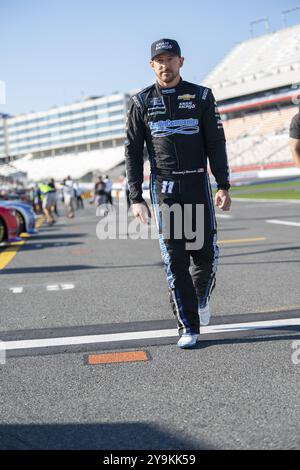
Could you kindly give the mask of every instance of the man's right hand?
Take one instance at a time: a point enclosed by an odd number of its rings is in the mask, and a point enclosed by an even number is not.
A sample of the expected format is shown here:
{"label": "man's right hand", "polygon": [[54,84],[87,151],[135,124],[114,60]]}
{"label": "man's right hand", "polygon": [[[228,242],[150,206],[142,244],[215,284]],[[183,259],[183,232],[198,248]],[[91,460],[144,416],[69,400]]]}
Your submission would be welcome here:
{"label": "man's right hand", "polygon": [[143,203],[136,203],[132,204],[132,209],[134,217],[139,218],[141,222],[145,224],[149,224],[150,223],[151,213],[148,206],[146,202],[141,202]]}

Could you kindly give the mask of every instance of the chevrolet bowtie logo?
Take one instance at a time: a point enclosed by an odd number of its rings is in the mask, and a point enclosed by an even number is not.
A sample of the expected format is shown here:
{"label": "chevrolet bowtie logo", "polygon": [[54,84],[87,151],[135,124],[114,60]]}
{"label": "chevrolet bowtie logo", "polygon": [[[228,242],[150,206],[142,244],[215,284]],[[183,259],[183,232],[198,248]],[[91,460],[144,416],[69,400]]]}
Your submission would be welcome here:
{"label": "chevrolet bowtie logo", "polygon": [[195,94],[193,95],[189,94],[186,94],[178,96],[178,100],[182,100],[187,101],[193,99],[195,99],[196,95]]}

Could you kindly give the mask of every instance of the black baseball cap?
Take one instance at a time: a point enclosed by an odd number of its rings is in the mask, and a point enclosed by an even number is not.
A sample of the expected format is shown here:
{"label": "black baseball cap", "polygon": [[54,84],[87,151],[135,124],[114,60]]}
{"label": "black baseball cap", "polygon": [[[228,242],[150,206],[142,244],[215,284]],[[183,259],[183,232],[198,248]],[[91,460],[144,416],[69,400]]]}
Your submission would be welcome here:
{"label": "black baseball cap", "polygon": [[172,53],[180,57],[181,57],[181,50],[179,45],[176,40],[172,39],[170,39],[164,38],[166,39],[161,39],[152,43],[151,48],[151,59],[152,59],[157,55],[163,53]]}

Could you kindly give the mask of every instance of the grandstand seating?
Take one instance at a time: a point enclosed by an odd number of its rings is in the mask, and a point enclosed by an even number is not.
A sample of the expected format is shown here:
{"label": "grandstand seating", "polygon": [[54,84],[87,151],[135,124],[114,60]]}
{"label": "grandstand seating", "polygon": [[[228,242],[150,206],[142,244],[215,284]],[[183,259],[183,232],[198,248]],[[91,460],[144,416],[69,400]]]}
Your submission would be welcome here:
{"label": "grandstand seating", "polygon": [[289,128],[290,122],[292,118],[297,112],[297,108],[294,106],[283,109],[266,111],[249,114],[243,117],[228,120],[223,122],[224,127],[227,139],[234,139],[245,136],[254,135],[262,135],[270,133],[277,133],[285,131]]}
{"label": "grandstand seating", "polygon": [[275,163],[283,163],[291,161],[291,156],[289,148],[289,136],[288,132],[290,123],[292,118],[297,112],[297,108],[293,106],[281,110],[263,111],[259,113],[251,114],[242,117],[229,120],[223,122],[227,143],[229,163],[232,168],[253,165],[267,165]]}
{"label": "grandstand seating", "polygon": [[299,82],[300,70],[300,25],[299,24],[274,32],[250,39],[237,44],[210,73],[203,82],[207,86],[212,87],[218,100],[222,100],[227,99],[270,89],[290,83],[290,84]]}
{"label": "grandstand seating", "polygon": [[117,147],[78,153],[37,159],[31,159],[27,157],[24,157],[14,161],[14,167],[21,171],[27,172],[31,180],[36,181],[42,180],[51,176],[58,180],[64,178],[70,174],[75,179],[80,178],[90,172],[100,172],[104,173],[124,161],[124,149],[122,145]]}

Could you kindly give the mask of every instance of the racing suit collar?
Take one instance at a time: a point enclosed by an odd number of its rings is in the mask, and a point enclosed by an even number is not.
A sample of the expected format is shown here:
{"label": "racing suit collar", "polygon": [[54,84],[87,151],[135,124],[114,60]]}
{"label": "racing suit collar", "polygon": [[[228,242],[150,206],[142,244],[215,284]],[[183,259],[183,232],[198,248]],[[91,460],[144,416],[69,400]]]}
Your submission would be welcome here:
{"label": "racing suit collar", "polygon": [[183,81],[181,77],[179,82],[176,86],[172,87],[161,87],[157,81],[156,82],[155,86],[158,93],[161,94],[167,94],[171,92],[172,92],[173,89],[175,93],[176,92],[182,87],[183,83]]}

